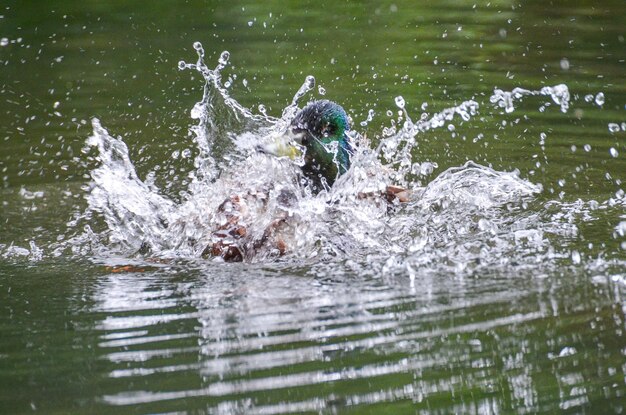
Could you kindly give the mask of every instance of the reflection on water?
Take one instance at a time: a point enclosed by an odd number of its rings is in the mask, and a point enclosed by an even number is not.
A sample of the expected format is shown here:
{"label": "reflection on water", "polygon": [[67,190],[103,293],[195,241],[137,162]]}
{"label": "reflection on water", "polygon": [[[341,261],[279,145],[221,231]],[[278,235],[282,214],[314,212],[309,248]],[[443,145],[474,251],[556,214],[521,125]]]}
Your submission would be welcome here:
{"label": "reflection on water", "polygon": [[277,275],[259,268],[242,277],[239,269],[215,267],[191,277],[127,274],[104,277],[93,295],[94,311],[104,316],[95,326],[100,338],[97,354],[107,362],[108,390],[101,399],[112,406],[138,406],[149,412],[151,408],[202,408],[211,413],[277,413],[361,408],[356,411],[377,413],[372,404],[387,403],[400,410],[407,405],[431,413],[455,411],[475,413],[502,413],[518,407],[530,412],[589,407],[617,411],[623,398],[623,357],[614,347],[623,343],[624,314],[622,294],[614,283],[600,278],[592,284],[585,276],[565,272],[560,281],[531,275],[467,279],[443,276],[415,280],[417,288],[408,286],[406,279],[386,278],[337,280],[295,275],[290,270]]}

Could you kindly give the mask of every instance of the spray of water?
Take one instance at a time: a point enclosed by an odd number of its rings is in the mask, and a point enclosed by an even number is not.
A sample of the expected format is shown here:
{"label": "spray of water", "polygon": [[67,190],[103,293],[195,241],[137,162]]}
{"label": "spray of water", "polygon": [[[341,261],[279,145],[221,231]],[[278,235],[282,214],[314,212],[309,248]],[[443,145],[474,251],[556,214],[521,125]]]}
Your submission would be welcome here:
{"label": "spray of water", "polygon": [[[88,140],[89,147],[96,148],[98,165],[91,173],[92,181],[87,195],[88,209],[72,225],[78,227],[84,219],[101,218],[104,224],[100,229],[89,228],[68,243],[98,245],[100,256],[103,252],[153,261],[157,258],[201,258],[218,261],[231,254],[249,262],[294,261],[312,264],[316,272],[328,272],[329,264],[340,262],[361,272],[423,272],[432,271],[475,272],[482,267],[523,263],[532,264],[558,255],[550,240],[555,235],[577,233],[576,225],[555,216],[546,221],[540,212],[528,208],[542,188],[519,177],[517,172],[500,172],[472,162],[446,170],[424,187],[419,183],[436,168],[436,164],[413,159],[421,132],[444,127],[457,118],[462,122],[470,121],[480,110],[479,102],[470,100],[413,122],[402,97],[395,99],[401,116],[381,132],[382,139],[375,148],[356,132],[351,139],[358,143],[349,171],[338,179],[332,188],[315,195],[298,180],[301,161],[261,154],[254,149],[280,135],[300,109],[300,102],[315,86],[315,78],[308,76],[280,117],[268,116],[262,104],[257,113],[243,106],[230,96],[221,79],[229,58],[228,52],[222,53],[214,70],[206,66],[202,44],[195,42],[198,59],[194,65],[180,61],[178,69],[199,71],[205,81],[203,97],[192,109],[190,116],[198,122],[191,129],[197,153],[190,183],[179,203],[162,195],[153,184],[138,177],[123,140],[110,135],[98,120],[93,120],[93,133]],[[569,91],[564,84],[535,91],[517,88],[509,93],[496,88],[490,102],[508,112],[512,111],[515,100],[534,95],[548,96],[566,112],[569,105]],[[383,195],[388,185],[404,186],[410,194],[409,203],[389,202]],[[237,252],[228,252],[230,243],[238,247]],[[614,232],[623,232],[621,224]]]}

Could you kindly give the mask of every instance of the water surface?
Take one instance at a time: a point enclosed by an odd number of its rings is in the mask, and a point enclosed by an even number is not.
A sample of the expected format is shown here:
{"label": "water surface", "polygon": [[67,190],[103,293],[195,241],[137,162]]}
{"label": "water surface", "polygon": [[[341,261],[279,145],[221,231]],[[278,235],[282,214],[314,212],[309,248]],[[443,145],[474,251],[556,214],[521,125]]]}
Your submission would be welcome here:
{"label": "water surface", "polygon": [[[626,8],[621,1],[571,3],[506,2],[414,4],[407,2],[360,4],[313,3],[297,7],[277,2],[109,3],[64,1],[48,7],[29,1],[11,1],[0,9],[0,141],[0,412],[13,413],[480,413],[620,413],[624,411],[625,357],[626,198],[622,189],[626,167],[626,85],[624,32]],[[202,97],[205,80],[197,70],[178,70],[178,62],[196,63],[195,41],[203,42],[207,67],[214,69],[223,50],[230,51],[229,65],[220,72],[229,97],[258,115],[260,103],[272,117],[280,117],[306,78],[314,75],[316,84],[297,104],[321,97],[341,102],[374,149],[381,142],[401,144],[388,152],[396,162],[390,173],[351,179],[324,198],[303,198],[297,208],[300,243],[285,257],[261,254],[244,263],[230,264],[201,258],[200,249],[159,226],[158,215],[205,221],[233,183],[245,184],[245,173],[268,167],[259,180],[288,184],[289,162],[254,159],[231,142],[231,137],[258,139],[270,122],[240,124],[220,94],[213,94],[215,130],[195,129],[209,118],[192,118],[191,110]],[[378,180],[403,180],[416,191],[413,201],[395,213],[349,196],[356,187],[376,184]],[[218,137],[209,153],[219,162],[229,157],[215,181],[203,174],[217,170],[197,163],[202,151],[197,137]],[[129,164],[108,163],[88,143],[125,142]],[[433,124],[435,115],[472,101],[476,109]],[[112,206],[123,212],[136,202],[140,212],[123,220],[104,209]],[[537,92],[506,103],[506,93],[517,88]],[[540,92],[561,85],[570,93],[564,109],[562,95]],[[117,181],[102,180],[103,166],[126,177]],[[149,255],[136,249],[148,237],[155,243]],[[200,239],[208,232],[203,226],[187,226]],[[356,166],[367,172],[379,165],[364,161]],[[414,170],[399,175],[406,156]],[[105,130],[93,129],[94,117]]]}

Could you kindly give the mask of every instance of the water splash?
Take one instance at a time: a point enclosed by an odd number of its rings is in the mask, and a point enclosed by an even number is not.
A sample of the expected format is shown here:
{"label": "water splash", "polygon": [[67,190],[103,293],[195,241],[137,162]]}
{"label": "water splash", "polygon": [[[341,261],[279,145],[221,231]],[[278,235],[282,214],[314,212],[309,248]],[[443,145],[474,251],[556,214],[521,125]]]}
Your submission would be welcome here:
{"label": "water splash", "polygon": [[[417,137],[419,133],[443,127],[448,122],[453,120],[455,116],[461,117],[461,121],[468,121],[478,113],[479,104],[472,100],[464,101],[459,105],[445,109],[429,117],[425,112],[418,122],[413,122],[405,108],[405,103],[403,97],[396,97],[396,104],[400,109],[401,117],[396,124],[392,119],[392,126],[383,131],[384,138],[379,145],[376,152],[381,153],[383,158],[394,170],[390,177],[398,184],[404,186],[411,186],[411,173],[420,170],[413,160],[413,149],[417,144]],[[400,130],[395,126],[403,121]]]}
{"label": "water splash", "polygon": [[[192,129],[197,155],[191,183],[178,203],[163,196],[155,186],[138,178],[123,140],[110,136],[97,119],[93,121],[94,132],[87,143],[98,148],[99,166],[93,170],[86,217],[96,214],[107,223],[103,231],[91,231],[106,241],[106,248],[126,256],[154,257],[215,258],[216,242],[238,244],[243,259],[250,262],[285,261],[314,261],[318,268],[325,266],[321,258],[342,260],[362,258],[364,266],[375,259],[375,264],[362,272],[414,272],[418,270],[473,272],[481,268],[524,263],[533,264],[539,259],[562,257],[550,243],[551,236],[577,234],[577,228],[567,219],[556,214],[547,222],[539,213],[528,208],[542,188],[519,177],[519,172],[501,172],[472,162],[446,170],[424,187],[419,179],[432,173],[438,164],[413,158],[420,133],[439,128],[455,129],[454,120],[460,125],[478,115],[480,104],[471,99],[413,122],[403,96],[395,98],[398,114],[382,132],[380,143],[373,149],[366,138],[352,130],[352,138],[357,145],[350,170],[338,179],[333,187],[315,195],[299,181],[299,161],[265,155],[256,151],[260,143],[276,139],[299,111],[299,103],[315,86],[315,77],[308,76],[280,117],[271,117],[262,104],[256,113],[238,103],[221,83],[222,71],[228,66],[229,52],[221,53],[216,68],[208,69],[202,44],[195,42],[198,59],[195,64],[179,62],[179,68],[198,71],[206,79],[202,100],[193,107],[191,115],[198,122]],[[514,110],[513,102],[527,96],[548,96],[564,111],[568,110],[570,98],[567,86],[559,85],[535,90],[517,88],[510,92],[495,90],[489,101],[509,113]],[[388,202],[384,196],[389,185],[404,186],[410,194],[410,203]],[[365,124],[371,121],[374,112],[370,109]]]}
{"label": "water splash", "polygon": [[121,139],[110,136],[97,119],[92,120],[93,134],[87,141],[87,145],[97,147],[98,151],[97,160],[101,165],[91,173],[94,185],[87,195],[90,211],[97,212],[102,215],[108,226],[108,234],[109,242],[114,245],[120,244],[132,250],[137,250],[144,244],[159,246],[168,246],[166,231],[174,206],[173,202],[159,195],[158,189],[143,182],[139,179],[129,156],[127,146]]}
{"label": "water splash", "polygon": [[561,111],[565,113],[568,111],[570,103],[570,95],[568,87],[564,84],[560,84],[552,87],[548,86],[544,87],[539,90],[530,90],[522,88],[516,88],[511,91],[506,91],[496,88],[493,94],[490,98],[490,102],[505,110],[506,113],[511,113],[514,109],[514,102],[520,100],[526,96],[547,96],[551,97],[554,103],[560,106]]}

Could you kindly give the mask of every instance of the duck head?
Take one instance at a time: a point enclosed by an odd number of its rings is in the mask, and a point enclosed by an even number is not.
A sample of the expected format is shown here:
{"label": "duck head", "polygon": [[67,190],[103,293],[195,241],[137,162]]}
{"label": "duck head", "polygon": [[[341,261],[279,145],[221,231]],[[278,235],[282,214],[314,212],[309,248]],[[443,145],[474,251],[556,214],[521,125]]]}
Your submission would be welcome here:
{"label": "duck head", "polygon": [[314,191],[318,192],[323,189],[332,186],[336,179],[350,168],[350,159],[353,153],[353,147],[347,134],[350,130],[350,125],[348,117],[345,111],[340,105],[328,100],[318,100],[310,103],[297,113],[291,122],[285,135],[291,142],[299,145],[293,146],[276,145],[262,148],[261,151],[280,156],[286,156],[294,158],[297,154],[296,146],[304,151],[302,171]]}

